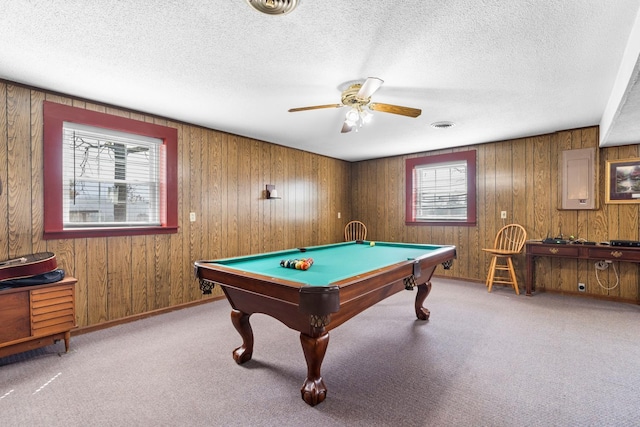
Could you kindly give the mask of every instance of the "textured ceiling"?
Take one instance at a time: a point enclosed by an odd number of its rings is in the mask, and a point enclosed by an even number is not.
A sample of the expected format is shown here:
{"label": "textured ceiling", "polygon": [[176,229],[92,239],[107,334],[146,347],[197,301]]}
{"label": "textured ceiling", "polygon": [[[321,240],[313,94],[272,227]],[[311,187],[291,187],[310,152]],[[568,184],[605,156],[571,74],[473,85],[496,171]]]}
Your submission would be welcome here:
{"label": "textured ceiling", "polygon": [[[102,0],[0,0],[0,78],[338,158],[352,161],[516,138],[585,126],[602,125],[601,145],[640,143],[640,90],[638,82],[639,0],[576,0],[458,1],[414,0],[300,0],[296,11],[278,17],[258,13],[243,0],[168,0],[146,1]],[[372,101],[423,109],[418,119],[375,111],[373,121],[356,132],[340,134],[346,108],[328,109],[289,113],[288,108],[338,103],[346,83],[372,76],[385,80]],[[431,128],[430,123],[447,120],[457,124],[447,130]]]}

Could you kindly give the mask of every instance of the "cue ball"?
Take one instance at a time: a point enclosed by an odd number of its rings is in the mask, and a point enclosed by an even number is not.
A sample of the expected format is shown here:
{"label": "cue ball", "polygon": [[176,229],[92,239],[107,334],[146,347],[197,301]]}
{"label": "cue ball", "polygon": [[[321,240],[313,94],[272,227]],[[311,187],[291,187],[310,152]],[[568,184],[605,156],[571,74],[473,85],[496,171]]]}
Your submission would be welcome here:
{"label": "cue ball", "polygon": [[371,241],[373,242],[370,242],[370,246],[373,246],[371,247],[375,246],[375,242]]}

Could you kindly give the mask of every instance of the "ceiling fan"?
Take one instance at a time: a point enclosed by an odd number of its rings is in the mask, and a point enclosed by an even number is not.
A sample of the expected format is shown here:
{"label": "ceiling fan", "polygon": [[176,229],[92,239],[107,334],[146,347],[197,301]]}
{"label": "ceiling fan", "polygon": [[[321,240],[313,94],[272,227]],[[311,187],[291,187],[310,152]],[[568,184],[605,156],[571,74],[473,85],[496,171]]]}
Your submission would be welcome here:
{"label": "ceiling fan", "polygon": [[362,83],[352,84],[342,92],[340,104],[332,104],[293,108],[287,111],[294,112],[318,109],[331,108],[352,107],[346,114],[344,123],[341,132],[346,133],[354,129],[356,130],[371,119],[371,113],[367,110],[377,111],[401,115],[416,118],[421,114],[421,110],[419,109],[382,103],[371,103],[371,97],[380,87],[384,81],[375,77],[369,77]]}

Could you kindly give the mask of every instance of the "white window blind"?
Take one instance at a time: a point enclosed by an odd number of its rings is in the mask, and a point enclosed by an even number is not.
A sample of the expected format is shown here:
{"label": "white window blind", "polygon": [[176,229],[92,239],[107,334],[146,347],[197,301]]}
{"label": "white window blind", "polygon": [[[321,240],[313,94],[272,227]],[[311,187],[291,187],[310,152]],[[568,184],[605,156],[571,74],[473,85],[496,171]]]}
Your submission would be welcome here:
{"label": "white window blind", "polygon": [[465,160],[416,166],[414,170],[414,181],[413,185],[414,193],[414,218],[419,221],[467,221],[467,213],[468,194],[467,185],[467,164]]}
{"label": "white window blind", "polygon": [[73,123],[65,122],[63,126],[63,219],[64,229],[81,228],[143,226],[160,226],[160,148],[163,141],[159,139]]}

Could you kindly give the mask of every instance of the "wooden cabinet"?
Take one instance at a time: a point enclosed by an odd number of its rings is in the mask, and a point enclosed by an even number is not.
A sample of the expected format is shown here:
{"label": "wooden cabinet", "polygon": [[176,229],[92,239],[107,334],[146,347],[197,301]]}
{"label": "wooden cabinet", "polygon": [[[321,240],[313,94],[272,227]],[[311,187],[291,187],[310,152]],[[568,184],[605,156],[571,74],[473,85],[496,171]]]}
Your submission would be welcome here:
{"label": "wooden cabinet", "polygon": [[67,277],[61,281],[50,284],[32,286],[8,289],[0,291],[0,357],[53,344],[59,340],[64,339],[65,343],[65,350],[69,351],[70,330],[76,327],[75,314],[75,284],[77,280],[72,277]]}

